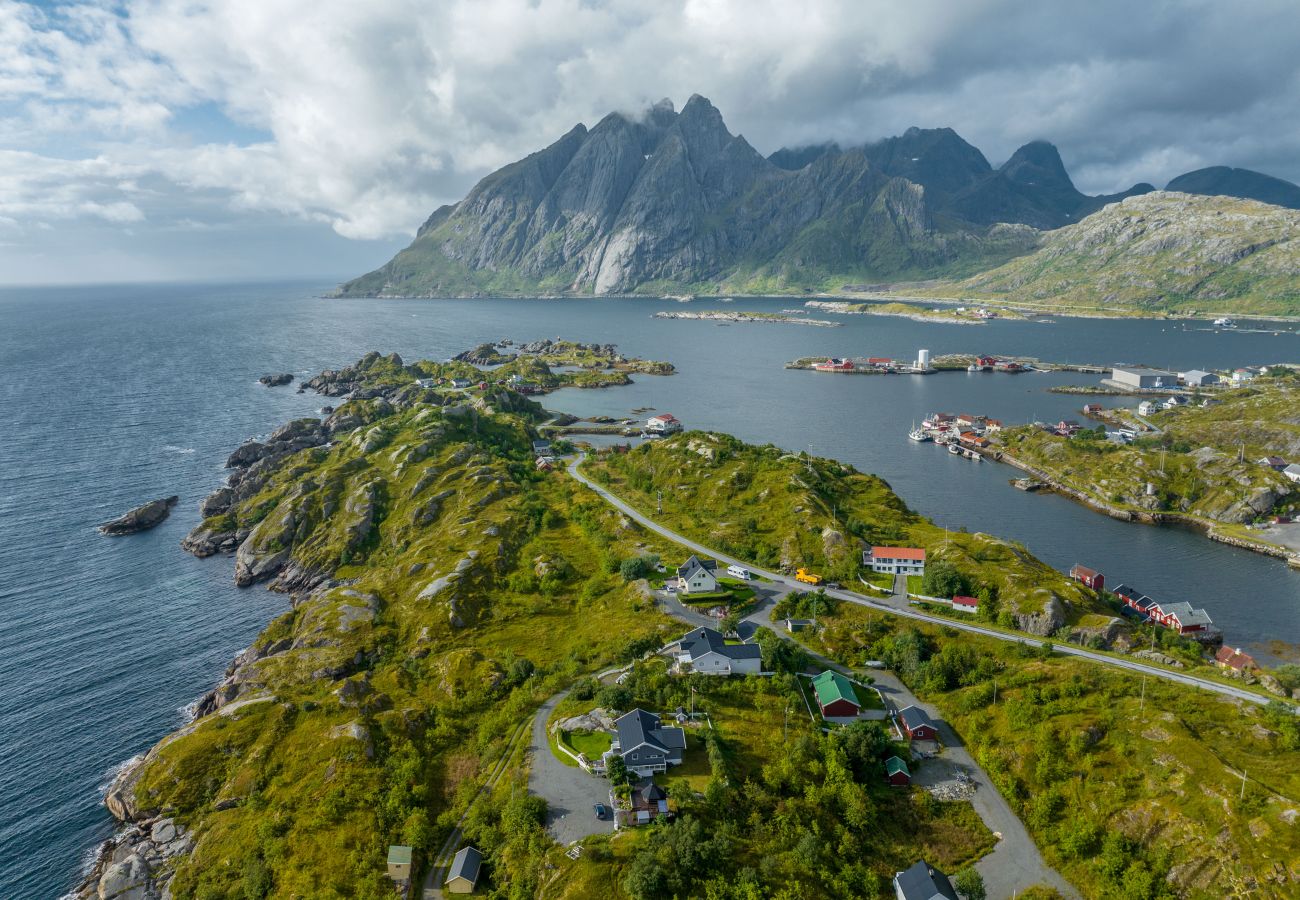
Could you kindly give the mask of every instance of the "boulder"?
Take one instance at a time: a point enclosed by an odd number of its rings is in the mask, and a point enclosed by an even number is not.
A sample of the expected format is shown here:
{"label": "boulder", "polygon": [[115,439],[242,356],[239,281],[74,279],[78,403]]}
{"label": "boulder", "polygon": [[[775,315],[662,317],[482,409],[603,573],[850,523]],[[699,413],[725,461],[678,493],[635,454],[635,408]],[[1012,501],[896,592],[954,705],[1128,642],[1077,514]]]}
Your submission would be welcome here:
{"label": "boulder", "polygon": [[227,512],[234,501],[235,495],[233,489],[227,486],[214,491],[203,500],[200,506],[200,512],[204,519]]}
{"label": "boulder", "polygon": [[171,509],[178,501],[178,496],[174,495],[169,497],[155,500],[135,508],[120,517],[99,526],[100,531],[105,535],[116,536],[131,534],[154,528],[168,518]]}
{"label": "boulder", "polygon": [[287,385],[293,381],[294,377],[292,373],[279,373],[275,374],[267,374],[262,376],[258,379],[261,384],[270,387]]}
{"label": "boulder", "polygon": [[98,897],[102,900],[150,900],[158,896],[152,889],[149,866],[143,857],[138,854],[133,853],[120,862],[113,863],[103,872],[98,887]]}

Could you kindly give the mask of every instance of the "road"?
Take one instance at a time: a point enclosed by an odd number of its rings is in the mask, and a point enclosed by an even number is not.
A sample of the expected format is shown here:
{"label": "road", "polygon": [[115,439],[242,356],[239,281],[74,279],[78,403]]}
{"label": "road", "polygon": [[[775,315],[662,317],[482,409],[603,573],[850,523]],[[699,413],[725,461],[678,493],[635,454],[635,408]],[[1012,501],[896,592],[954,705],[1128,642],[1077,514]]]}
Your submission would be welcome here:
{"label": "road", "polygon": [[593,806],[597,803],[608,805],[609,781],[590,774],[579,767],[566,765],[551,751],[547,734],[547,721],[557,705],[569,692],[564,691],[549,698],[534,716],[531,729],[529,791],[547,801],[548,807],[547,829],[558,842],[566,845],[593,834],[614,832],[613,816],[603,820],[595,818]]}
{"label": "road", "polygon": [[[767,571],[696,542],[653,521],[619,498],[581,473],[577,468],[586,455],[580,455],[569,462],[567,468],[570,475],[593,490],[603,499],[646,528],[697,553],[713,557],[724,563],[744,566],[755,574],[787,588],[805,590],[806,586],[785,575]],[[1053,644],[1055,652],[1083,658],[1099,664],[1123,669],[1209,691],[1228,697],[1263,705],[1271,699],[1239,687],[1220,683],[1122,658],[1114,657],[1070,645]],[[877,600],[844,589],[826,589],[827,594],[841,600],[916,620],[928,622],[1008,642],[1024,642],[1037,647],[1047,642],[1027,635],[1010,634],[976,624],[928,614],[913,609],[896,593],[889,598]]]}

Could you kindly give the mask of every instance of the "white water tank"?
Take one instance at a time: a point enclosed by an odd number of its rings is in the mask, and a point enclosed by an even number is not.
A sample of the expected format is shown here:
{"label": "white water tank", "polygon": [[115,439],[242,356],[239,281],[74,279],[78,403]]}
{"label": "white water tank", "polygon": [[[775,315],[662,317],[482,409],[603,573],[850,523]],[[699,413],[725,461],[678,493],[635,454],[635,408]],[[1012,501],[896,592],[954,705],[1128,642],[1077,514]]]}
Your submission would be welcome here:
{"label": "white water tank", "polygon": [[927,349],[920,349],[918,352],[917,363],[917,367],[923,370],[930,368],[930,351]]}

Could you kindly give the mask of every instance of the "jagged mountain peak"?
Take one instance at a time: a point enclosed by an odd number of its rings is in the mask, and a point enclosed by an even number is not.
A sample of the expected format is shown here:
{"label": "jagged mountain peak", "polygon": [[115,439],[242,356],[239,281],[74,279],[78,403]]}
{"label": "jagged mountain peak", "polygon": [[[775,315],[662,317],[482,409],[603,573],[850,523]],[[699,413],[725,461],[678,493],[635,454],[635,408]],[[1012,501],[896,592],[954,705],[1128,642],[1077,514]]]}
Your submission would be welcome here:
{"label": "jagged mountain peak", "polygon": [[1015,182],[1023,184],[1050,184],[1076,190],[1055,145],[1045,140],[1036,140],[1025,144],[1016,150],[998,170]]}

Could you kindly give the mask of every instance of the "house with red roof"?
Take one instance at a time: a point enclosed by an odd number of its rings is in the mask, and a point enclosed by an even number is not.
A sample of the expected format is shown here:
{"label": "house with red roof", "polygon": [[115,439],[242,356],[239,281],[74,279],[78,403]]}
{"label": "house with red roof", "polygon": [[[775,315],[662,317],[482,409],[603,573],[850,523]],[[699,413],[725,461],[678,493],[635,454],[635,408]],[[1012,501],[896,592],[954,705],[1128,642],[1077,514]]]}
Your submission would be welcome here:
{"label": "house with red roof", "polygon": [[1223,668],[1231,669],[1238,672],[1257,671],[1259,667],[1254,659],[1239,648],[1235,649],[1223,646],[1217,650],[1215,657],[1216,664]]}
{"label": "house with red roof", "polygon": [[960,595],[957,595],[952,598],[952,609],[972,614],[978,612],[979,606],[979,602],[978,598]]}
{"label": "house with red roof", "polygon": [[921,548],[893,547],[876,546],[863,551],[863,565],[871,567],[875,573],[918,575],[924,574],[926,551]]}

